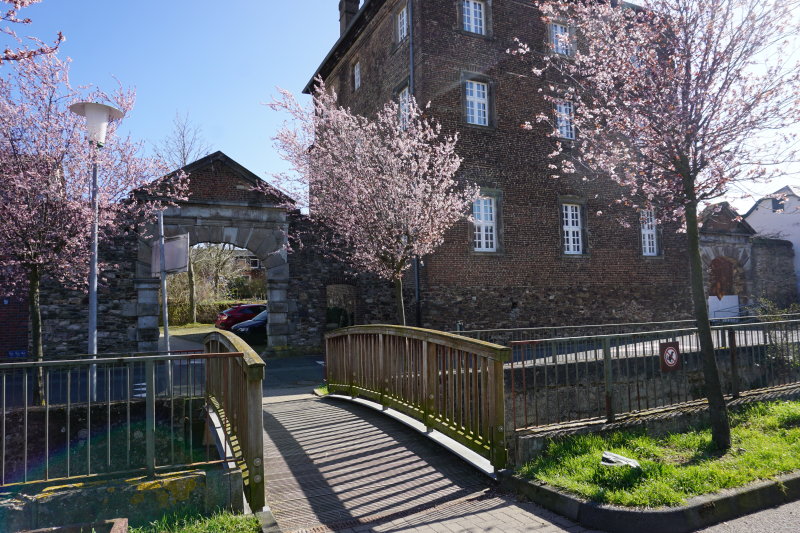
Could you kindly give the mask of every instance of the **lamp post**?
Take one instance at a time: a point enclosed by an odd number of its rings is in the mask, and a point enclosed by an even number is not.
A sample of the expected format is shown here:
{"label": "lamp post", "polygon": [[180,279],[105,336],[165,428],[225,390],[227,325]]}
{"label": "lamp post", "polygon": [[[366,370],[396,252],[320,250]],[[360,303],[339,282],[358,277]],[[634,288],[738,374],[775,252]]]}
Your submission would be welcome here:
{"label": "lamp post", "polygon": [[[98,253],[98,201],[97,164],[96,151],[104,146],[109,122],[123,117],[122,111],[107,105],[91,102],[80,102],[71,105],[69,108],[73,113],[86,118],[87,137],[93,149],[92,166],[91,199],[92,214],[91,251],[89,282],[89,314],[88,337],[88,351],[95,359],[97,352],[97,275]],[[96,368],[94,364],[90,370],[93,400],[96,393]]]}

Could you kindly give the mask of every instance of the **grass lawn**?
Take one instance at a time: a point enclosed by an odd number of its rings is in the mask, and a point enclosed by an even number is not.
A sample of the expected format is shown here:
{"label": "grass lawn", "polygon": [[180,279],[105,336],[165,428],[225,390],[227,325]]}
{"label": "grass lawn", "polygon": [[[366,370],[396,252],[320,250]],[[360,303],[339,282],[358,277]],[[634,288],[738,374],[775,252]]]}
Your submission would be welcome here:
{"label": "grass lawn", "polygon": [[258,520],[252,515],[235,515],[227,512],[217,514],[209,518],[194,516],[195,517],[167,516],[158,521],[146,526],[138,528],[130,528],[130,533],[255,533],[261,531]]}
{"label": "grass lawn", "polygon": [[[777,475],[800,469],[800,402],[781,401],[755,404],[731,413],[732,447],[725,455],[713,452],[710,429],[706,428],[660,437],[650,437],[642,430],[627,430],[604,435],[590,434],[571,437],[551,443],[544,454],[517,470],[525,477],[538,480],[596,502],[639,507],[675,506],[685,502],[686,498],[741,486],[757,480],[773,478]],[[602,451],[609,451],[640,461],[641,469],[600,466]]]}

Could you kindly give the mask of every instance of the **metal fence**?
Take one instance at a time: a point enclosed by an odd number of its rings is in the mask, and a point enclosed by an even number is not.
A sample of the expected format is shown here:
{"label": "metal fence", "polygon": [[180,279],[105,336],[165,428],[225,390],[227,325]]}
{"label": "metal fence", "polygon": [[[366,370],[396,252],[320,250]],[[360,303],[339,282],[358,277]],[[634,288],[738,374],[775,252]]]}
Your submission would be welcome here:
{"label": "metal fence", "polygon": [[504,440],[504,392],[503,363],[509,360],[511,350],[497,345],[436,331],[407,327],[374,325],[343,328],[326,335],[326,367],[329,392],[368,398],[394,408],[424,423],[429,428],[438,430],[488,459],[497,468],[506,467],[506,448]]}
{"label": "metal fence", "polygon": [[[180,468],[237,461],[238,419],[243,408],[239,396],[241,383],[253,377],[241,371],[245,353],[217,349],[214,353],[162,353],[101,355],[94,359],[84,356],[36,361],[0,362],[0,486],[111,475],[160,472]],[[258,410],[260,430],[260,383],[258,379]],[[214,435],[222,435],[221,445],[214,445]]]}
{"label": "metal fence", "polygon": [[[523,328],[456,330],[448,332],[459,335],[502,345],[508,345],[512,342],[544,339],[604,335],[619,335],[623,334],[653,331],[661,331],[695,327],[696,323],[694,319],[653,322],[639,322],[558,326],[550,326]],[[724,318],[712,319],[712,325],[752,323],[762,322],[768,320],[787,320],[800,318],[800,313],[792,314],[768,315],[752,315]]]}
{"label": "metal fence", "polygon": [[[617,415],[683,403],[705,397],[699,341],[696,328],[683,328],[663,331],[512,341],[513,358],[506,366],[508,426],[514,429],[595,418],[613,419]],[[725,393],[735,395],[739,392],[800,382],[800,320],[716,325],[712,328],[717,361]],[[670,342],[677,343],[680,350],[680,364],[676,369],[662,368],[660,345]]]}

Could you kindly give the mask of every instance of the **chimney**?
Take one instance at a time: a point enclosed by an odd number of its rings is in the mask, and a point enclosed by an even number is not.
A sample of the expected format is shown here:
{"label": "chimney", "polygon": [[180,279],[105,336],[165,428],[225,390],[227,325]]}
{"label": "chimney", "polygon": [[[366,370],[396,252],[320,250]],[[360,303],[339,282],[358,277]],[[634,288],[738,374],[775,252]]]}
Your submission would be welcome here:
{"label": "chimney", "polygon": [[359,0],[340,0],[339,4],[340,18],[340,35],[343,35],[348,26],[355,16],[359,9]]}

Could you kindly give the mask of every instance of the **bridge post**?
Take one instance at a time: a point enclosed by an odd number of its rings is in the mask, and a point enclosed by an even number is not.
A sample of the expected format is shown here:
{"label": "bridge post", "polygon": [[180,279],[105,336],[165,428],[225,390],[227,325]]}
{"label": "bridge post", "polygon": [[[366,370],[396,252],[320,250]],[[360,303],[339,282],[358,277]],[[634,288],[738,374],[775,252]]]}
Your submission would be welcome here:
{"label": "bridge post", "polygon": [[493,433],[492,438],[491,462],[495,469],[501,469],[506,467],[507,459],[507,452],[505,444],[505,416],[504,373],[502,360],[492,360],[489,365],[492,392],[490,392],[490,409],[492,420]]}
{"label": "bridge post", "polygon": [[379,402],[385,411],[387,407],[386,400],[388,378],[387,376],[388,372],[385,359],[384,338],[384,334],[378,334],[378,369],[379,389],[380,391]]}
{"label": "bridge post", "polygon": [[423,355],[424,393],[424,403],[425,407],[424,416],[424,422],[428,432],[433,431],[433,426],[432,421],[435,415],[435,398],[436,384],[438,373],[436,357],[437,353],[437,348],[436,344],[428,341],[423,341]]}

